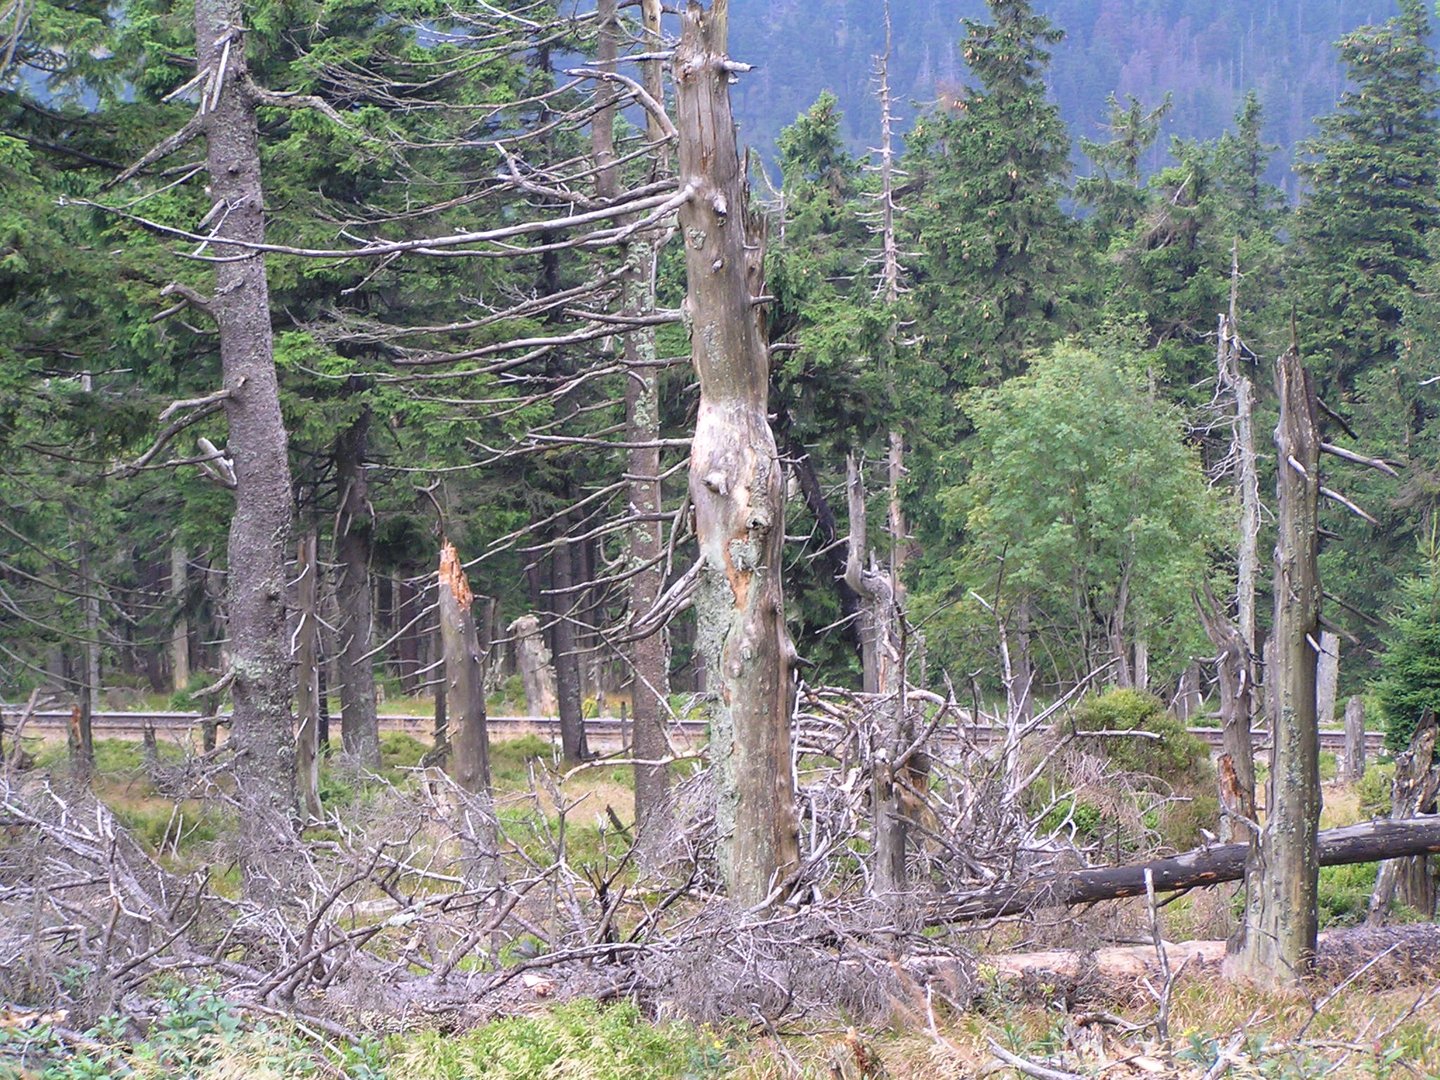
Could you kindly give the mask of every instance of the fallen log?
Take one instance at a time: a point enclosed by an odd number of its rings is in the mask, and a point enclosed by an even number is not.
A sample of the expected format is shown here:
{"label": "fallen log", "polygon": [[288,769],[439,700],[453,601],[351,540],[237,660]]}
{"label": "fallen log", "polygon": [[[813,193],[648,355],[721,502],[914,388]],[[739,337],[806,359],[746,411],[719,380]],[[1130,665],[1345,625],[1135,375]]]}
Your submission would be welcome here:
{"label": "fallen log", "polygon": [[[1073,905],[1145,895],[1147,870],[1153,877],[1155,892],[1172,892],[1242,879],[1249,845],[1241,843],[1205,847],[1146,863],[1086,869],[1049,875],[1025,883],[955,894],[931,903],[925,917],[929,926],[1015,915],[1045,907]],[[1440,853],[1440,814],[1396,820],[1377,820],[1319,832],[1319,866],[1342,865]]]}

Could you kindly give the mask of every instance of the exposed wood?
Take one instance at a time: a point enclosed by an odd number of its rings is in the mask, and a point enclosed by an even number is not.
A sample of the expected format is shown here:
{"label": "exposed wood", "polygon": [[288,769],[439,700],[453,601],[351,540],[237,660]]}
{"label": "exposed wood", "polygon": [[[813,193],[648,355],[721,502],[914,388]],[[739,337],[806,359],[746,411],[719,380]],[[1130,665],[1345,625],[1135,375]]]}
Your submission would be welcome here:
{"label": "exposed wood", "polygon": [[298,622],[295,634],[297,692],[299,721],[296,740],[296,772],[300,806],[308,822],[323,820],[323,814],[319,797],[320,661],[319,657],[318,582],[320,571],[318,559],[318,535],[312,530],[306,532],[297,543],[298,580],[296,585]]}
{"label": "exposed wood", "polygon": [[440,629],[443,644],[449,741],[451,752],[450,772],[460,788],[471,793],[488,793],[490,786],[487,721],[484,683],[485,643],[481,643],[473,611],[474,597],[454,546],[446,540],[441,547],[438,576]]}
{"label": "exposed wood", "polygon": [[779,895],[800,862],[790,735],[793,648],[785,628],[781,578],[784,525],[783,492],[775,440],[768,421],[769,353],[761,326],[762,308],[751,299],[763,295],[764,220],[749,209],[747,185],[737,150],[728,87],[737,70],[725,57],[723,20],[692,1],[683,13],[681,38],[672,61],[676,87],[681,185],[692,193],[678,211],[686,255],[691,348],[701,392],[691,453],[689,488],[702,567],[695,601],[699,644],[713,701],[710,749],[716,777],[716,819],[721,877],[733,900],[744,909],[759,906]]}
{"label": "exposed wood", "polygon": [[[990,919],[1019,914],[1046,907],[1082,904],[1146,895],[1146,872],[1152,875],[1157,892],[1170,892],[1240,880],[1244,875],[1250,845],[1241,843],[1205,847],[1148,863],[1080,870],[1048,876],[1019,885],[964,892],[931,903],[925,915],[930,925]],[[1345,865],[1440,852],[1440,815],[1398,820],[1379,820],[1324,831],[1318,835],[1317,862],[1319,866]]]}
{"label": "exposed wood", "polygon": [[1272,740],[1274,750],[1266,803],[1266,817],[1259,844],[1250,863],[1241,949],[1229,970],[1259,985],[1292,985],[1312,968],[1318,925],[1318,863],[1316,843],[1320,809],[1319,751],[1316,688],[1321,593],[1318,570],[1319,422],[1313,383],[1293,345],[1276,364],[1280,418],[1276,429],[1278,510],[1275,576],[1274,666],[1266,675],[1274,687],[1276,710]]}
{"label": "exposed wood", "polygon": [[[1415,729],[1409,749],[1396,756],[1394,777],[1392,783],[1392,818],[1408,818],[1427,811],[1434,802],[1440,775],[1434,763],[1437,735],[1435,712],[1427,709]],[[1367,922],[1373,925],[1384,922],[1398,890],[1402,901],[1428,918],[1433,915],[1435,904],[1435,887],[1430,874],[1428,857],[1421,855],[1403,859],[1392,859],[1381,865],[1369,903]]]}

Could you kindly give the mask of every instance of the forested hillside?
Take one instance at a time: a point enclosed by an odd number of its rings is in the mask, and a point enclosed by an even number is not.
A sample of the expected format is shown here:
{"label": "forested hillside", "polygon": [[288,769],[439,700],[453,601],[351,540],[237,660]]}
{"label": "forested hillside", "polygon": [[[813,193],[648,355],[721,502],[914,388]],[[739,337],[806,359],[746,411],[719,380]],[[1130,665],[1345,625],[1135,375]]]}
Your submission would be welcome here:
{"label": "forested hillside", "polygon": [[[1147,173],[1157,168],[1170,135],[1213,138],[1223,130],[1247,91],[1256,91],[1266,111],[1266,137],[1282,148],[1268,175],[1294,196],[1297,184],[1289,166],[1294,147],[1313,133],[1313,120],[1331,110],[1345,79],[1332,45],[1345,31],[1394,15],[1395,0],[1258,0],[1239,4],[1219,0],[1045,0],[1035,6],[1067,34],[1056,47],[1048,85],[1075,138],[1096,138],[1110,92],[1155,104],[1170,92],[1175,100],[1158,145],[1145,162]],[[750,79],[737,87],[737,112],[748,136],[770,156],[774,138],[826,88],[836,93],[846,116],[843,134],[853,149],[873,147],[879,135],[878,110],[874,100],[873,57],[884,49],[883,7],[878,0],[839,0],[821,5],[794,0],[735,0],[734,54],[759,66]],[[892,80],[907,120],[921,107],[954,90],[967,79],[961,52],[960,20],[984,13],[983,0],[893,0]]]}

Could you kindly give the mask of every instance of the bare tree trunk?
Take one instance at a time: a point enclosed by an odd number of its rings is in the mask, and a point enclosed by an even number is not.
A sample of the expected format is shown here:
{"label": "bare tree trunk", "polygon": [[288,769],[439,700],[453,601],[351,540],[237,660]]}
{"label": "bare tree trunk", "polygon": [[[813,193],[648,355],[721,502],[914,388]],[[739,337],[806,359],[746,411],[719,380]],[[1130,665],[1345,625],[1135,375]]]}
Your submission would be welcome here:
{"label": "bare tree trunk", "polygon": [[295,639],[299,710],[299,724],[296,745],[296,770],[301,806],[308,822],[323,820],[323,812],[319,797],[319,776],[320,680],[318,610],[318,536],[312,529],[299,539],[297,549],[298,576],[297,589],[298,624]]}
{"label": "bare tree trunk", "polygon": [[566,762],[575,764],[587,758],[577,630],[578,613],[582,591],[574,573],[575,545],[566,537],[552,549],[551,611],[554,620],[552,629],[558,712],[563,757]]}
{"label": "bare tree trunk", "polygon": [[478,821],[473,821],[467,833],[478,849],[467,862],[467,875],[476,886],[492,885],[498,876],[497,835],[491,798],[484,665],[489,642],[481,642],[473,612],[473,595],[454,546],[447,541],[442,544],[439,569],[439,616],[444,652],[446,700],[455,713],[450,740],[450,774],[460,789],[478,800]]}
{"label": "bare tree trunk", "polygon": [[515,656],[524,687],[528,713],[533,716],[548,717],[556,716],[558,708],[555,673],[538,617],[528,613],[510,624],[507,631],[514,639]]}
{"label": "bare tree trunk", "polygon": [[[1416,728],[1409,749],[1396,757],[1396,769],[1392,785],[1392,819],[1411,818],[1426,811],[1435,798],[1440,775],[1433,763],[1437,739],[1436,714],[1427,709]],[[1427,854],[1400,859],[1387,860],[1381,864],[1369,903],[1367,922],[1372,925],[1384,923],[1398,888],[1403,902],[1428,918],[1434,917],[1435,890]]]}
{"label": "bare tree trunk", "polygon": [[89,541],[82,539],[79,545],[79,566],[83,596],[84,639],[82,652],[83,668],[78,708],[72,725],[70,750],[72,770],[78,778],[89,779],[94,767],[93,718],[99,707],[101,670],[99,638],[100,628],[99,587],[92,571]]}
{"label": "bare tree trunk", "polygon": [[1248,874],[1243,949],[1235,958],[1234,970],[1261,985],[1293,985],[1312,969],[1318,929],[1318,858],[1316,842],[1320,808],[1316,676],[1320,599],[1317,517],[1320,442],[1314,389],[1296,348],[1292,347],[1276,365],[1280,418],[1276,431],[1279,511],[1274,592],[1277,669],[1268,673],[1275,686],[1277,713],[1273,736],[1274,750],[1264,828]]}
{"label": "bare tree trunk", "polygon": [[747,909],[778,896],[800,864],[790,730],[794,649],[785,629],[781,575],[784,522],[783,491],[775,441],[767,419],[769,355],[755,298],[763,294],[764,222],[748,208],[748,193],[736,146],[728,85],[738,69],[726,56],[723,2],[708,10],[691,3],[682,17],[682,37],[673,59],[677,96],[680,174],[690,198],[678,210],[686,254],[692,357],[700,385],[700,401],[691,452],[690,489],[702,569],[696,599],[699,641],[714,702],[710,747],[716,778],[716,817],[721,877],[735,902]]}
{"label": "bare tree trunk", "polygon": [[[638,327],[625,336],[627,437],[633,448],[628,452],[629,510],[640,519],[632,526],[628,539],[632,578],[629,585],[629,605],[632,621],[649,614],[664,591],[663,491],[661,482],[659,366],[655,328]],[[673,834],[669,767],[660,763],[671,755],[667,734],[670,652],[668,627],[662,624],[630,645],[634,758],[640,763],[635,766],[635,811],[641,863],[654,866]],[[662,239],[648,232],[632,240],[625,252],[624,308],[627,315],[642,316],[654,311],[658,253]],[[661,0],[642,0],[642,16],[646,52],[661,52]],[[642,72],[646,88],[656,101],[664,100],[659,61],[647,61]],[[612,33],[607,44],[602,38],[602,66],[613,69],[619,38]],[[656,117],[648,116],[647,137],[657,147],[665,138]],[[602,24],[614,27],[615,0],[601,0]],[[662,151],[656,149],[656,172],[660,171]]]}
{"label": "bare tree trunk", "polygon": [[204,116],[210,198],[224,207],[214,245],[216,286],[210,307],[218,326],[228,428],[227,451],[233,462],[236,485],[229,540],[227,617],[233,702],[231,737],[236,753],[236,791],[241,803],[243,889],[249,898],[273,903],[285,889],[287,859],[275,857],[289,838],[296,812],[291,670],[285,638],[285,560],[291,524],[291,496],[286,433],[279,407],[264,256],[226,243],[229,238],[257,244],[265,238],[255,103],[247,74],[241,0],[197,0],[195,11],[197,61],[213,103]]}
{"label": "bare tree trunk", "polygon": [[450,723],[450,743],[453,753],[451,772],[457,784],[469,793],[489,792],[490,786],[487,720],[484,686],[484,663],[487,645],[481,642],[473,612],[473,595],[454,546],[447,541],[441,547],[439,574],[439,614],[444,653],[447,713],[454,713]]}
{"label": "bare tree trunk", "polygon": [[897,763],[910,742],[906,711],[883,699],[898,692],[901,650],[891,577],[872,563],[867,570],[864,561],[868,552],[867,515],[861,470],[853,453],[847,457],[847,483],[849,532],[845,578],[862,602],[862,640],[867,663],[864,679],[864,691],[877,697],[876,739],[871,756],[874,829],[873,890],[880,896],[902,893],[907,883],[906,862],[908,827],[904,797],[905,776]]}
{"label": "bare tree trunk", "polygon": [[341,705],[341,737],[343,750],[367,768],[378,768],[380,761],[377,699],[372,652],[373,609],[370,571],[373,510],[369,500],[365,464],[371,415],[368,405],[335,442],[336,476],[340,500],[334,529],[337,567],[336,600],[340,610],[338,668]]}
{"label": "bare tree trunk", "polygon": [[1356,695],[1348,700],[1344,716],[1345,744],[1345,752],[1343,764],[1343,778],[1346,782],[1354,784],[1363,779],[1366,769],[1365,718],[1363,697]]}
{"label": "bare tree trunk", "polygon": [[1149,661],[1148,640],[1143,636],[1137,636],[1133,646],[1134,662],[1134,688],[1145,693],[1149,690]]}
{"label": "bare tree trunk", "polygon": [[170,554],[170,568],[169,591],[176,615],[171,630],[170,650],[172,690],[177,693],[186,691],[190,678],[189,647],[189,622],[186,610],[186,603],[188,591],[188,558],[185,545],[178,535],[172,539]]}
{"label": "bare tree trunk", "polygon": [[399,626],[396,646],[398,674],[402,687],[407,694],[416,694],[421,690],[420,661],[420,650],[421,636],[418,620],[421,612],[421,594],[413,582],[402,573],[396,580],[394,586]]}
{"label": "bare tree trunk", "polygon": [[1328,729],[1334,725],[1340,662],[1340,639],[1334,632],[1323,630],[1319,638],[1321,651],[1317,663],[1317,709],[1318,723],[1322,729]]}

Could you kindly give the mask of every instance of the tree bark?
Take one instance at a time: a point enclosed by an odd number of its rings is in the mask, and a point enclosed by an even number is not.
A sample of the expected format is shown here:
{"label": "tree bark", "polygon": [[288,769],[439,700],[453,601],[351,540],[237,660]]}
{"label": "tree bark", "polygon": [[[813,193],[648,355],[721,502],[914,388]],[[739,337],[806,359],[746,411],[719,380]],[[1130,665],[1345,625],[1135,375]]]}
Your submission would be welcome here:
{"label": "tree bark", "polygon": [[[1020,885],[962,892],[931,904],[924,920],[931,925],[998,918],[1050,906],[1084,904],[1146,894],[1146,870],[1150,872],[1158,893],[1211,886],[1245,877],[1250,845],[1241,843],[1196,849],[1173,857],[1140,864],[1095,868],[1053,875]],[[1317,866],[1345,865],[1440,852],[1440,815],[1400,820],[1379,820],[1328,830],[1318,835]]]}
{"label": "tree bark", "polygon": [[171,630],[170,650],[172,690],[176,693],[184,692],[188,687],[190,676],[189,649],[189,623],[186,607],[188,588],[188,556],[184,542],[177,536],[172,539],[170,554],[169,592],[175,615]]}
{"label": "tree bark", "polygon": [[443,647],[452,777],[462,789],[471,793],[484,793],[490,790],[487,719],[484,686],[484,663],[489,644],[481,642],[473,612],[473,595],[454,546],[447,541],[441,547],[439,570],[439,615]]}
{"label": "tree bark", "polygon": [[398,673],[402,688],[408,694],[416,694],[420,692],[422,681],[420,656],[421,634],[418,620],[421,611],[420,598],[421,594],[412,581],[402,574],[396,578],[394,585],[399,626],[396,647]]}
{"label": "tree bark", "polygon": [[[638,517],[628,534],[630,573],[628,604],[632,621],[649,614],[664,591],[665,575],[663,525],[658,519],[663,509],[659,370],[655,328],[639,326],[625,336],[626,407],[630,512]],[[667,736],[670,652],[667,626],[663,625],[630,643],[632,738],[638,852],[642,865],[658,867],[673,835],[669,766],[661,763],[672,754]],[[641,317],[654,312],[658,254],[663,238],[647,231],[633,239],[623,251],[626,273],[622,288],[625,315]],[[613,72],[618,52],[617,0],[601,0],[601,67]],[[642,18],[646,52],[662,51],[660,0],[642,0]],[[646,61],[642,74],[648,91],[657,101],[664,100],[659,61]],[[647,114],[647,137],[654,147],[656,172],[663,169],[663,133],[656,118]],[[614,197],[616,182],[613,168],[604,178],[607,196]]]}
{"label": "tree bark", "polygon": [[523,682],[528,713],[533,716],[554,717],[558,710],[555,673],[538,617],[533,614],[527,614],[514,621],[506,631],[513,637],[516,660]]}
{"label": "tree bark", "polygon": [[1354,784],[1363,779],[1366,768],[1365,723],[1364,702],[1362,696],[1356,695],[1348,700],[1344,716],[1345,750],[1343,765],[1343,778],[1346,782]]}
{"label": "tree bark", "polygon": [[100,630],[100,612],[98,586],[92,571],[89,541],[82,539],[79,545],[79,568],[81,580],[84,633],[82,652],[82,676],[78,707],[72,725],[70,747],[72,770],[78,778],[88,780],[94,767],[93,718],[99,708],[101,669],[99,638]]}
{"label": "tree bark", "polygon": [[1319,639],[1321,651],[1317,661],[1317,718],[1321,729],[1328,729],[1334,725],[1340,662],[1340,638],[1332,631],[1322,631]]}
{"label": "tree bark", "polygon": [[450,775],[461,790],[478,800],[478,814],[470,819],[466,834],[477,850],[465,861],[466,876],[475,887],[494,885],[498,874],[497,828],[493,813],[489,764],[484,665],[489,643],[481,641],[473,611],[473,595],[454,546],[447,541],[442,544],[438,576],[440,628],[443,643],[447,709],[454,715],[450,727]]}
{"label": "tree bark", "polygon": [[553,619],[555,681],[563,758],[567,763],[576,764],[588,758],[585,734],[577,627],[577,617],[582,591],[574,573],[575,546],[566,536],[553,548],[550,609]]}
{"label": "tree bark", "polygon": [[1197,594],[1195,600],[1207,635],[1218,652],[1217,670],[1222,728],[1222,753],[1217,763],[1217,778],[1221,811],[1220,838],[1228,842],[1253,842],[1257,838],[1252,823],[1256,824],[1254,753],[1250,721],[1253,709],[1252,686],[1248,676],[1248,652],[1240,629],[1227,618],[1206,583],[1203,595]]}
{"label": "tree bark", "polygon": [[[1435,714],[1427,709],[1415,730],[1409,749],[1396,757],[1396,769],[1392,785],[1392,819],[1404,819],[1426,811],[1433,804],[1440,775],[1434,764],[1437,730]],[[1392,859],[1381,864],[1369,904],[1366,922],[1373,925],[1385,922],[1398,888],[1401,901],[1428,918],[1434,917],[1435,890],[1427,855],[1418,855],[1402,859]]]}
{"label": "tree bark", "polygon": [[319,796],[320,677],[318,611],[318,535],[310,530],[297,542],[298,577],[297,594],[298,623],[295,638],[299,723],[296,744],[296,770],[301,808],[308,822],[320,821],[324,818]]}
{"label": "tree bark", "polygon": [[228,239],[257,243],[265,240],[256,111],[247,73],[241,0],[196,0],[195,13],[197,59],[212,105],[204,115],[210,198],[225,207],[210,251],[216,256],[214,296],[209,305],[218,325],[228,427],[228,449],[237,482],[228,545],[227,614],[233,705],[231,741],[235,749],[236,792],[241,802],[242,888],[249,899],[274,903],[285,890],[287,859],[278,855],[290,838],[296,811],[291,672],[285,638],[285,560],[291,524],[291,496],[286,433],[279,406],[265,264],[261,253],[227,244]]}
{"label": "tree bark", "polygon": [[784,518],[783,492],[776,445],[767,417],[769,358],[756,297],[763,294],[764,221],[749,211],[746,179],[740,167],[728,89],[736,70],[726,57],[723,2],[707,10],[692,2],[683,14],[681,39],[673,59],[677,98],[680,177],[691,195],[678,211],[686,255],[692,359],[701,389],[691,454],[689,486],[702,565],[696,599],[699,646],[705,656],[708,686],[714,697],[710,749],[716,780],[716,819],[721,877],[733,900],[743,908],[759,907],[781,892],[800,863],[790,734],[793,648],[785,628],[781,576]]}
{"label": "tree bark", "polygon": [[1273,737],[1274,751],[1266,804],[1266,820],[1248,872],[1243,949],[1233,959],[1232,970],[1258,984],[1272,986],[1294,985],[1312,969],[1318,930],[1318,860],[1316,844],[1320,807],[1316,681],[1320,602],[1317,515],[1320,443],[1315,389],[1294,346],[1276,364],[1280,419],[1276,431],[1278,512],[1275,578],[1275,669],[1270,671],[1277,707]]}
{"label": "tree bark", "polygon": [[341,615],[337,661],[341,704],[341,738],[343,750],[366,768],[379,768],[380,760],[377,696],[372,653],[373,610],[370,572],[373,512],[369,499],[364,459],[367,452],[371,412],[367,405],[351,426],[337,438],[334,451],[340,500],[334,529],[337,567],[336,599]]}

